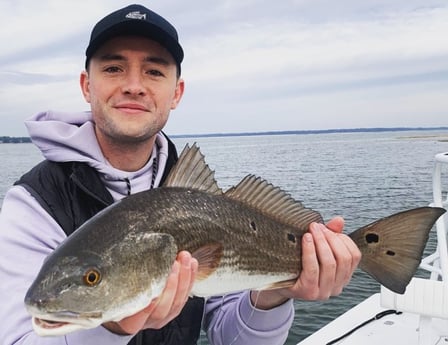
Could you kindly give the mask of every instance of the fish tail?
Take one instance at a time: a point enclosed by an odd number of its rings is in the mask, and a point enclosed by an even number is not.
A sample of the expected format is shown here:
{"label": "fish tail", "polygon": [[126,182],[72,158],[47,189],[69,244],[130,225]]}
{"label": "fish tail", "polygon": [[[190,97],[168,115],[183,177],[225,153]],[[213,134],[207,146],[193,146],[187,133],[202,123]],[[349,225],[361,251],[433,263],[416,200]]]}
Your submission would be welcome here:
{"label": "fish tail", "polygon": [[361,228],[350,234],[350,236],[362,253],[362,258],[359,267],[369,274],[384,286],[393,291],[402,294],[405,292],[406,287],[414,275],[421,261],[424,249],[429,236],[429,232],[438,218],[446,211],[444,208],[430,207],[422,207],[398,213],[382,219]]}

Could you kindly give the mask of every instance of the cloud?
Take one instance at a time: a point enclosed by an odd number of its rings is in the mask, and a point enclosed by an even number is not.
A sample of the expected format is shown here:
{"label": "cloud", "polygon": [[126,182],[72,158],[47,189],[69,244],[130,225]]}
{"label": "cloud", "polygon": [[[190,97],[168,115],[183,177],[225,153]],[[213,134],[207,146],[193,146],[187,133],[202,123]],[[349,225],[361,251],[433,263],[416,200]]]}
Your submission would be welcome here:
{"label": "cloud", "polygon": [[446,57],[448,52],[445,35],[448,29],[448,7],[420,13],[408,13],[402,16],[371,20],[321,23],[312,25],[299,22],[276,22],[253,26],[242,24],[232,30],[211,36],[194,37],[186,42],[189,53],[186,64],[195,73],[189,76],[192,81],[220,78],[232,79],[239,76],[275,75],[280,71],[288,70],[292,74],[300,74],[308,76],[351,70],[368,72],[375,67],[374,74],[380,69],[386,73],[390,73],[391,68],[399,67],[403,61],[407,62]]}
{"label": "cloud", "polygon": [[[178,30],[186,55],[182,68],[186,84],[186,93],[178,109],[173,112],[167,130],[174,134],[193,133],[373,126],[446,125],[448,77],[448,3],[437,0],[372,0],[364,1],[292,0],[262,4],[258,1],[223,0],[216,3],[200,0],[193,3],[167,0],[153,8],[174,23]],[[0,32],[0,42],[5,49],[0,52],[0,101],[3,108],[0,112],[0,122],[12,123],[3,119],[13,119],[15,131],[28,115],[49,108],[69,111],[87,109],[79,89],[78,79],[84,63],[84,51],[92,25],[105,14],[128,3],[120,0],[103,0],[88,4],[71,1],[44,0],[39,2],[29,0],[3,1],[0,5],[0,19],[10,29]],[[15,135],[6,131],[4,135]]]}
{"label": "cloud", "polygon": [[[363,126],[403,126],[419,123],[423,126],[446,123],[443,116],[448,104],[439,90],[446,90],[448,77],[448,47],[444,33],[448,30],[448,10],[445,6],[401,12],[376,13],[367,17],[344,18],[326,22],[308,22],[297,17],[296,21],[278,22],[263,22],[253,27],[244,22],[216,35],[199,37],[187,42],[190,54],[184,70],[195,98],[206,99],[192,111],[188,110],[194,106],[190,103],[180,111],[184,119],[180,128],[189,128],[187,118],[193,123],[197,121],[208,130],[219,127],[223,131],[231,131],[233,126],[246,130],[263,130],[292,128],[299,129]],[[425,111],[417,115],[414,110],[424,108],[423,96],[432,91],[432,104],[439,107],[437,111]],[[406,98],[406,106],[397,107],[389,95],[394,95],[396,101]],[[413,92],[403,96],[400,92]]]}

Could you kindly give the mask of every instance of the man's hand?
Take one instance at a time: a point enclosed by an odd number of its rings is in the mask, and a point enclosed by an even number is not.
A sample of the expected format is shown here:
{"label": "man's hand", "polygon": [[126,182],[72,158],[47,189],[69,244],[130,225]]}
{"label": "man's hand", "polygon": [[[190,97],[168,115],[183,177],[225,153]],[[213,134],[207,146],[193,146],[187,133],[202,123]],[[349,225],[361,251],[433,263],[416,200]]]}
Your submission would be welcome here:
{"label": "man's hand", "polygon": [[180,314],[189,297],[196,275],[198,267],[198,263],[196,259],[192,258],[191,254],[185,251],[179,253],[169,276],[165,287],[160,296],[152,301],[146,308],[141,311],[118,322],[108,322],[102,325],[113,332],[119,334],[134,334],[141,330],[150,328],[153,329],[160,329]]}
{"label": "man's hand", "polygon": [[361,253],[349,236],[342,234],[344,223],[343,217],[335,217],[326,225],[315,223],[311,223],[309,233],[304,234],[302,241],[302,270],[298,279],[294,285],[289,288],[257,292],[252,291],[251,296],[252,304],[261,309],[270,309],[283,303],[292,298],[308,300],[324,300],[341,293],[343,289],[349,282],[361,258]]}

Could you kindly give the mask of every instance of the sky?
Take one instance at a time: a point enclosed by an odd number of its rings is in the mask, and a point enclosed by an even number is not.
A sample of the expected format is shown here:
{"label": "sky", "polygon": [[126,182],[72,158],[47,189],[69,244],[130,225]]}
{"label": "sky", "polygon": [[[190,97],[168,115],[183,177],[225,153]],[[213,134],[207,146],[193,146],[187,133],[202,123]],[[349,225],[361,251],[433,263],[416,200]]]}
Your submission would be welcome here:
{"label": "sky", "polygon": [[[250,0],[160,0],[140,2],[168,19],[177,29],[186,56],[182,65],[182,76],[186,84],[184,96],[178,108],[171,112],[169,123],[165,129],[168,134],[193,134],[382,127],[419,127],[448,126],[448,0],[290,0],[272,1]],[[0,106],[0,136],[28,136],[22,121],[36,113],[48,110],[72,112],[90,110],[83,98],[79,86],[79,75],[84,67],[85,50],[93,25],[107,14],[131,3],[119,0],[94,0],[90,1],[68,0],[1,0],[0,5]]]}

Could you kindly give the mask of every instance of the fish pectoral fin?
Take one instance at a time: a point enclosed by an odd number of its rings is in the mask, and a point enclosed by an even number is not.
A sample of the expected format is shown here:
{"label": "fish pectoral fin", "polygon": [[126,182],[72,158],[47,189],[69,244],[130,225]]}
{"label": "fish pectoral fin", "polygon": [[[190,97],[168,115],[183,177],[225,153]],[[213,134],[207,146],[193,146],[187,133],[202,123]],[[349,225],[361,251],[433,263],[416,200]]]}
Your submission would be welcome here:
{"label": "fish pectoral fin", "polygon": [[203,280],[209,277],[218,267],[220,263],[223,256],[223,245],[220,243],[210,243],[212,244],[207,244],[199,248],[192,253],[192,256],[197,259],[198,263],[198,267],[197,280]]}

